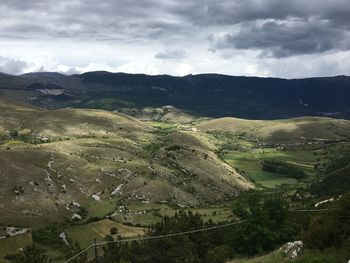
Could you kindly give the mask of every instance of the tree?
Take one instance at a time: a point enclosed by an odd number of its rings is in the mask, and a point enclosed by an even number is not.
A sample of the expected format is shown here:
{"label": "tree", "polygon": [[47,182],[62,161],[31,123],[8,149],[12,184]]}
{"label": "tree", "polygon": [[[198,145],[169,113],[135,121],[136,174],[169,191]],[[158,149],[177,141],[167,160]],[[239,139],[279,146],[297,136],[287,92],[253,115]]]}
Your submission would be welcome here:
{"label": "tree", "polygon": [[245,255],[254,255],[270,251],[293,238],[297,233],[297,229],[296,225],[287,222],[288,214],[288,203],[277,196],[270,196],[266,197],[261,193],[253,192],[242,196],[242,198],[236,202],[233,212],[242,219],[248,220],[245,223],[233,228],[228,237],[231,241],[234,249],[237,253]]}
{"label": "tree", "polygon": [[17,263],[48,263],[52,262],[51,259],[50,259],[44,254],[45,250],[39,248],[34,245],[32,246],[27,246],[27,247],[23,249],[23,253],[19,254],[17,254],[14,258],[14,262]]}
{"label": "tree", "polygon": [[[69,262],[73,263],[84,263],[88,262],[88,256],[87,252],[83,252],[85,253],[82,253],[78,256],[74,258],[74,259]],[[72,245],[72,249],[71,251],[66,257],[66,259],[68,259],[76,255],[82,251],[78,242],[77,241],[73,247]]]}

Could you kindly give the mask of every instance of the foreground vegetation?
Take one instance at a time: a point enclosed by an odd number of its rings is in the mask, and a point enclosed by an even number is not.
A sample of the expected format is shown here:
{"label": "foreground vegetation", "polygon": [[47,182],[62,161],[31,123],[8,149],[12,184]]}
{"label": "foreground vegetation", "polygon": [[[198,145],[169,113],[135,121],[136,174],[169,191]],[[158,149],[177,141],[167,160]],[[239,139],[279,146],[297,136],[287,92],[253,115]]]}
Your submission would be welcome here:
{"label": "foreground vegetation", "polygon": [[[223,263],[230,259],[261,254],[275,250],[289,240],[300,238],[305,244],[306,250],[304,254],[294,262],[328,262],[332,255],[338,253],[335,259],[330,262],[343,262],[349,257],[350,239],[350,230],[348,226],[350,222],[350,194],[344,195],[332,204],[327,212],[321,214],[309,215],[300,217],[294,213],[289,211],[289,203],[275,195],[252,192],[244,195],[235,202],[233,210],[239,218],[246,221],[239,224],[207,231],[179,236],[121,243],[111,243],[104,246],[100,249],[98,254],[99,262],[113,263],[126,262],[165,262],[202,262]],[[145,237],[153,237],[212,227],[217,225],[211,221],[204,221],[200,215],[185,211],[181,211],[170,217],[166,216],[158,223],[150,226]],[[9,256],[6,258],[14,262],[43,263],[48,262],[48,258],[40,248],[34,247],[27,247],[22,254]],[[248,261],[244,260],[237,262],[280,262],[276,260],[289,261],[283,255],[274,253],[269,256]],[[84,253],[71,262],[89,262],[87,253]],[[68,257],[79,251],[78,245],[73,252],[66,256]],[[109,236],[107,240],[114,241],[113,237]],[[265,257],[266,261],[262,261]]]}

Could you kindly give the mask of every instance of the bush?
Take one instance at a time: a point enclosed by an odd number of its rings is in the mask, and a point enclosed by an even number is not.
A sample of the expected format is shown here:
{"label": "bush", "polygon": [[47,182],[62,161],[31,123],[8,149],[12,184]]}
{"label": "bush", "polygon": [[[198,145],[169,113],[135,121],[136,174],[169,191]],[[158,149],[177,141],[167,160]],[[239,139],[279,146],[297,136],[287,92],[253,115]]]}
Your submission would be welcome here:
{"label": "bush", "polygon": [[39,243],[53,245],[61,245],[62,241],[59,236],[62,231],[62,226],[59,224],[51,224],[46,227],[35,230],[32,232],[32,236],[34,241]]}
{"label": "bush", "polygon": [[178,145],[174,145],[167,147],[166,150],[169,151],[176,151],[181,149],[182,147]]}
{"label": "bush", "polygon": [[118,233],[118,229],[116,227],[112,227],[110,230],[110,234],[113,235],[119,234]]}

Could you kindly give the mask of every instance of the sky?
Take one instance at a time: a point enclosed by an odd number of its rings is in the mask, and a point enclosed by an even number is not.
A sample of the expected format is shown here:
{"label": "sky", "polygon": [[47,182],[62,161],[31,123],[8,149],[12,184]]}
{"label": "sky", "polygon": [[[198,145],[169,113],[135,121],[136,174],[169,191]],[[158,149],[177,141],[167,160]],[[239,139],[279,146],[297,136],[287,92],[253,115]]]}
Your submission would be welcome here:
{"label": "sky", "polygon": [[181,75],[207,73],[269,77],[296,78],[341,75],[350,75],[350,0],[179,0],[31,0],[0,0],[0,72],[17,75],[29,72],[46,71],[54,71],[69,74],[100,70],[116,72]]}

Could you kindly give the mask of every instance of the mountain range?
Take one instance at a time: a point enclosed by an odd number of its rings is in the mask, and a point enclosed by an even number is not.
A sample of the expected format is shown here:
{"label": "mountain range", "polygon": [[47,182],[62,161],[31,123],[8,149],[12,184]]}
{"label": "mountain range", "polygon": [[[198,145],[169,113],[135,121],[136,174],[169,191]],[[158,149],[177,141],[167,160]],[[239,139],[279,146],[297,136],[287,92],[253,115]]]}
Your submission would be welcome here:
{"label": "mountain range", "polygon": [[240,118],[257,119],[277,119],[304,116],[325,116],[348,119],[350,118],[350,77],[346,76],[299,79],[289,79],[229,76],[217,74],[210,74],[190,75],[179,77],[164,75],[158,75],[154,76],[141,74],[114,73],[99,71],[67,76],[59,73],[42,72],[38,73],[30,73],[18,76],[0,74],[0,94],[39,106],[52,109],[67,107],[90,108],[110,110],[131,109],[141,109],[147,107],[161,107],[167,105],[171,105],[195,116],[219,117],[232,116]]}

